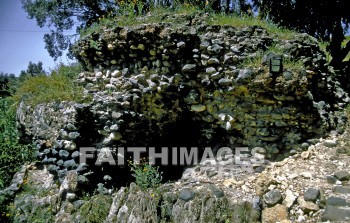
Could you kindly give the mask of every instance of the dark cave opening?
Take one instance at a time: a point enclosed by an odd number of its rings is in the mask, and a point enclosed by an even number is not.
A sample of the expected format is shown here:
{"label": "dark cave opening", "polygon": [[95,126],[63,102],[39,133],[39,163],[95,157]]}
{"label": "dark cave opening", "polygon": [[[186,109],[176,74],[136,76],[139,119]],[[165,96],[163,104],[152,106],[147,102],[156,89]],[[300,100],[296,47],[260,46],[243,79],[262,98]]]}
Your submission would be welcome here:
{"label": "dark cave opening", "polygon": [[[159,170],[162,174],[162,181],[163,183],[176,181],[180,179],[185,169],[185,168],[193,166],[193,163],[181,163],[178,156],[174,158],[173,149],[178,150],[183,149],[189,150],[192,148],[197,148],[198,153],[196,155],[199,161],[203,153],[204,147],[209,147],[214,148],[219,146],[218,142],[224,143],[225,139],[225,134],[218,128],[213,130],[212,137],[211,139],[205,138],[202,130],[208,128],[208,126],[203,126],[203,122],[195,116],[193,112],[189,111],[183,111],[180,119],[165,126],[162,130],[162,134],[156,131],[152,131],[152,135],[146,135],[140,134],[137,141],[131,141],[127,146],[126,144],[123,151],[127,151],[131,147],[141,147],[146,148],[146,152],[141,153],[141,157],[145,157],[147,161],[149,158],[151,146],[155,149],[155,153],[159,154],[161,153],[166,154],[166,164],[163,165],[164,160],[157,158],[155,160],[154,166],[159,168]],[[91,174],[86,176],[90,182],[86,185],[81,185],[82,189],[86,191],[93,191],[98,183],[103,183],[106,188],[117,188],[128,185],[135,180],[128,164],[128,160],[132,159],[132,153],[124,152],[124,165],[110,165],[109,163],[104,163],[101,165],[96,165],[97,152],[98,148],[98,145],[93,159],[87,159],[88,169]],[[116,148],[112,155],[114,159],[118,164],[118,156],[117,154],[118,148]],[[86,130],[84,138],[96,133]],[[177,160],[178,161],[174,164],[173,160]],[[179,156],[184,154],[176,153]],[[86,129],[92,129],[91,127]]]}

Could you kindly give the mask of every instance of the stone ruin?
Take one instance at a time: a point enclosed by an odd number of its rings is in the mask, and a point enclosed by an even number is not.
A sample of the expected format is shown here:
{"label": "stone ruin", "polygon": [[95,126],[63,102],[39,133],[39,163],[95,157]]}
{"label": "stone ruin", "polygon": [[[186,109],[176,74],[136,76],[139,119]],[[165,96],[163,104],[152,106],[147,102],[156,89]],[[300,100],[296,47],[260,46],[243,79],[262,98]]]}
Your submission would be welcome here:
{"label": "stone ruin", "polygon": [[[282,39],[257,26],[240,28],[229,26],[207,25],[193,19],[191,25],[174,25],[167,23],[138,25],[134,27],[117,27],[96,31],[78,41],[73,50],[77,58],[86,67],[86,72],[81,73],[77,81],[85,88],[85,94],[93,99],[90,103],[61,102],[31,107],[22,103],[18,111],[18,121],[23,139],[32,140],[37,144],[39,158],[49,166],[49,170],[63,179],[68,170],[77,170],[81,175],[81,183],[92,181],[101,181],[102,177],[111,173],[100,167],[93,170],[79,163],[79,147],[95,147],[97,152],[103,147],[155,146],[159,147],[186,146],[211,147],[216,148],[224,146],[233,148],[237,146],[260,147],[265,149],[267,158],[278,158],[302,151],[301,144],[312,138],[321,136],[331,129],[342,130],[345,119],[341,112],[348,99],[346,93],[332,79],[332,73],[316,40],[305,34],[297,34],[291,39]],[[283,69],[276,73],[270,72],[270,59],[277,54],[283,55]]]}

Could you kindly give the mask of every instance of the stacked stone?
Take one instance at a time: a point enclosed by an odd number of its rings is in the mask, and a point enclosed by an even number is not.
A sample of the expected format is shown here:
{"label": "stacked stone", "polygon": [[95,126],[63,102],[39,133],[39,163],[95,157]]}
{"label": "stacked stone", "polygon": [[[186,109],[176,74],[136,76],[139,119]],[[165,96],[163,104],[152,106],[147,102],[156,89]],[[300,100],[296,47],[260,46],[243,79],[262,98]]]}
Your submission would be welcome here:
{"label": "stacked stone", "polygon": [[[88,67],[96,69],[95,73],[81,74],[79,81],[88,88],[95,88],[94,95],[100,102],[95,112],[105,112],[105,116],[111,117],[116,106],[109,106],[111,100],[116,100],[121,113],[133,113],[132,117],[134,126],[130,128],[123,117],[119,118],[126,126],[122,131],[132,133],[123,138],[130,139],[137,140],[136,135],[140,125],[157,126],[151,130],[162,132],[162,127],[179,119],[185,111],[191,111],[192,119],[201,121],[201,128],[214,131],[203,131],[203,138],[212,139],[211,133],[224,129],[226,133],[226,141],[233,145],[261,146],[267,149],[268,156],[292,149],[295,145],[303,140],[323,133],[329,126],[326,120],[320,121],[319,109],[324,111],[325,107],[315,102],[322,99],[333,99],[332,93],[327,96],[329,81],[326,77],[325,58],[317,46],[317,42],[305,34],[296,35],[294,40],[281,40],[270,37],[266,31],[260,27],[237,28],[228,26],[180,27],[173,30],[166,24],[133,26],[132,27],[118,27],[81,40],[75,48],[79,59]],[[286,70],[278,74],[270,74],[268,63],[268,49],[272,46],[279,48],[283,53],[284,58],[303,61],[304,66],[296,70]],[[258,67],[241,67],[240,64],[248,59],[255,58],[262,54],[266,54]],[[91,48],[91,41],[95,41],[100,46],[99,50]],[[107,97],[103,90],[110,92]],[[144,138],[139,138],[138,141],[144,142]],[[106,107],[110,112],[106,114]],[[106,135],[110,139],[114,136]]]}
{"label": "stacked stone", "polygon": [[[178,135],[171,136],[178,142],[177,146],[210,146],[216,143],[222,146],[234,146],[263,147],[266,151],[265,156],[269,158],[281,154],[290,152],[308,139],[321,134],[343,120],[334,117],[330,107],[342,108],[344,104],[328,105],[339,99],[343,99],[348,96],[331,81],[325,58],[317,46],[317,42],[307,35],[299,34],[292,40],[282,40],[271,36],[262,27],[252,27],[240,28],[228,26],[173,26],[169,24],[148,24],[135,27],[117,27],[94,33],[80,40],[73,49],[78,58],[89,70],[80,74],[78,80],[86,89],[85,93],[92,96],[93,100],[89,105],[62,102],[28,108],[23,105],[19,110],[19,123],[23,130],[24,136],[32,137],[39,148],[39,156],[45,164],[50,164],[50,170],[57,173],[62,180],[67,170],[76,170],[81,173],[80,181],[84,183],[89,172],[86,167],[77,163],[79,156],[78,148],[82,146],[94,146],[98,152],[101,147],[134,146],[153,146],[164,137],[169,138],[173,128],[179,128],[178,123],[184,120],[188,122],[180,128],[185,132],[193,126],[196,143],[189,145],[183,145]],[[283,53],[283,57],[302,61],[304,66],[293,70],[284,69],[281,73],[270,73],[269,68],[269,49],[273,46]],[[264,56],[261,62],[252,66],[243,66],[247,60],[258,58],[260,54]],[[174,146],[163,144],[157,146]]]}

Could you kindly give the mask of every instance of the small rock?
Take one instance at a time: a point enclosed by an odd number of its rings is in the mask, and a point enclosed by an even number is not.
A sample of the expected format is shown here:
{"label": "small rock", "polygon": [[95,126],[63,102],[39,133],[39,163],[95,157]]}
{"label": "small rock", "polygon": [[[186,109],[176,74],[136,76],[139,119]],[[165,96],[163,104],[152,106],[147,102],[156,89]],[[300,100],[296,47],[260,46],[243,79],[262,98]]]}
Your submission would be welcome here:
{"label": "small rock", "polygon": [[305,159],[309,158],[310,154],[310,152],[309,151],[305,151],[301,153],[301,157],[304,159]]}
{"label": "small rock", "polygon": [[220,64],[219,60],[216,58],[210,58],[208,61],[209,66],[210,65],[215,64]]}
{"label": "small rock", "polygon": [[335,173],[334,172],[334,176],[339,180],[342,181],[346,181],[350,180],[350,173],[346,171],[339,171]]}
{"label": "small rock", "polygon": [[75,200],[76,196],[76,194],[74,193],[67,193],[66,195],[66,199],[71,202],[73,202]]}
{"label": "small rock", "polygon": [[333,176],[327,176],[326,178],[327,182],[331,184],[335,184],[337,182],[337,178]]}
{"label": "small rock", "polygon": [[302,172],[301,175],[303,177],[307,179],[308,179],[312,178],[312,174],[309,172]]}
{"label": "small rock", "polygon": [[337,186],[334,188],[334,192],[336,193],[345,194],[350,194],[350,186]]}
{"label": "small rock", "polygon": [[206,106],[204,105],[192,105],[191,108],[192,111],[201,112],[205,111],[206,110]]}
{"label": "small rock", "polygon": [[67,158],[69,156],[69,152],[65,150],[60,150],[59,152],[59,156],[63,158]]}
{"label": "small rock", "polygon": [[249,69],[244,69],[240,71],[237,78],[236,79],[237,82],[240,83],[246,83],[251,77],[253,73],[253,71]]}
{"label": "small rock", "polygon": [[78,183],[82,185],[88,185],[89,184],[89,180],[84,176],[83,175],[79,175],[78,178]]}
{"label": "small rock", "polygon": [[219,54],[223,48],[224,47],[219,46],[218,44],[214,44],[214,45],[208,47],[207,50],[209,54]]}
{"label": "small rock", "polygon": [[217,72],[215,68],[213,67],[209,67],[207,68],[206,69],[206,73],[210,75],[211,74],[213,74]]}
{"label": "small rock", "polygon": [[222,78],[217,82],[221,85],[224,86],[231,85],[232,84],[232,80],[227,78]]}
{"label": "small rock", "polygon": [[350,206],[350,205],[346,200],[346,199],[338,197],[337,197],[331,196],[333,197],[329,197],[326,201],[327,206],[328,205],[335,206]]}
{"label": "small rock", "polygon": [[115,90],[116,88],[117,87],[112,84],[106,84],[105,87],[106,90]]}
{"label": "small rock", "polygon": [[323,143],[323,145],[327,147],[332,148],[337,146],[337,142],[333,140],[325,140]]}
{"label": "small rock", "polygon": [[263,209],[261,219],[263,223],[270,223],[283,222],[287,220],[288,218],[288,213],[287,209],[284,205],[278,204],[276,206],[268,208]]}
{"label": "small rock", "polygon": [[319,206],[314,203],[306,201],[301,197],[298,198],[298,202],[300,206],[300,207],[303,211],[304,213],[315,212],[319,210]]}
{"label": "small rock", "polygon": [[78,151],[74,151],[76,152],[73,152],[71,156],[73,159],[79,157],[80,156],[80,152]]}
{"label": "small rock", "polygon": [[350,208],[339,207],[330,205],[327,205],[321,219],[323,222],[328,221],[332,221],[347,222],[349,219],[350,221]]}
{"label": "small rock", "polygon": [[210,189],[217,198],[219,198],[224,196],[224,191],[222,189],[212,185],[209,186]]}
{"label": "small rock", "polygon": [[75,161],[73,160],[68,160],[64,162],[63,165],[66,169],[75,169],[73,168],[77,166],[77,165]]}
{"label": "small rock", "polygon": [[319,198],[320,194],[320,190],[318,189],[313,188],[309,188],[305,191],[304,196],[304,200],[306,201],[310,201],[314,202]]}
{"label": "small rock", "polygon": [[210,178],[218,174],[216,171],[207,171],[206,173],[209,178]]}
{"label": "small rock", "polygon": [[183,72],[192,72],[196,71],[196,64],[186,64],[182,69]]}
{"label": "small rock", "polygon": [[273,190],[272,190],[268,192],[263,196],[263,200],[268,206],[272,206],[282,201],[282,195],[280,191],[276,189],[275,189]]}
{"label": "small rock", "polygon": [[283,204],[285,204],[287,208],[290,208],[294,203],[296,199],[296,197],[292,191],[288,189],[287,189],[285,193],[285,199],[283,200]]}
{"label": "small rock", "polygon": [[195,194],[192,190],[185,188],[186,189],[182,189],[179,194],[179,198],[185,201],[186,202],[192,200],[194,198]]}

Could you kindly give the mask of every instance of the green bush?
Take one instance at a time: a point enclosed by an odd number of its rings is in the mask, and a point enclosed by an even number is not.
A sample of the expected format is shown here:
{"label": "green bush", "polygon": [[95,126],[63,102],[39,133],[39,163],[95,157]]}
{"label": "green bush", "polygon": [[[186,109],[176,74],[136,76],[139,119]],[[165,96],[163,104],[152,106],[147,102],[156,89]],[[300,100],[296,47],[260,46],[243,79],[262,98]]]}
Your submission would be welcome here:
{"label": "green bush", "polygon": [[[9,109],[11,102],[8,98],[0,98],[0,190],[9,185],[11,180],[14,175],[24,163],[28,163],[34,160],[34,151],[32,146],[28,145],[23,145],[18,142],[17,130],[15,120],[15,114],[13,110]],[[7,211],[6,206],[10,198],[6,197],[0,196],[0,222],[6,222],[10,214]]]}
{"label": "green bush", "polygon": [[156,167],[151,164],[144,159],[142,159],[140,163],[133,162],[129,161],[129,165],[131,169],[132,175],[135,179],[135,183],[143,190],[145,190],[148,188],[155,188],[159,186],[162,180],[162,174],[163,173],[159,172],[159,167]]}
{"label": "green bush", "polygon": [[15,113],[11,110],[9,108],[11,102],[7,99],[0,98],[0,103],[0,189],[8,185],[12,178],[14,174],[19,168],[23,163],[33,160],[33,150],[31,146],[27,145],[23,145],[18,142],[17,130],[15,120]]}
{"label": "green bush", "polygon": [[14,107],[17,107],[19,103],[23,100],[26,104],[34,106],[41,103],[45,103],[61,101],[71,101],[82,102],[86,99],[83,95],[83,87],[77,85],[74,80],[81,70],[80,66],[66,66],[62,65],[59,67],[48,76],[44,75],[31,77],[26,78],[23,82],[18,85],[12,98],[14,102]]}

